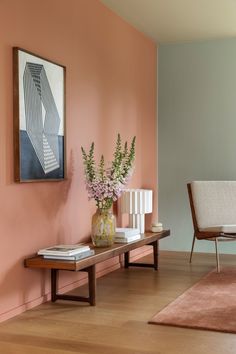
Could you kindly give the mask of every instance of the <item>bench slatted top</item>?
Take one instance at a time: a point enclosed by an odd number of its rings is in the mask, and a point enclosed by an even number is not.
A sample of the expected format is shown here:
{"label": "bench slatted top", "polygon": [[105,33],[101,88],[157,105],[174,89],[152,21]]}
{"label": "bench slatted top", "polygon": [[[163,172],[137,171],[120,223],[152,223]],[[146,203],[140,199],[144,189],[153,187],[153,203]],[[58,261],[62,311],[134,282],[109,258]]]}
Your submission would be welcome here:
{"label": "bench slatted top", "polygon": [[78,271],[98,263],[119,255],[130,251],[143,246],[147,245],[166,237],[170,235],[170,230],[164,230],[158,233],[148,232],[142,234],[141,239],[125,244],[120,244],[116,243],[111,246],[102,248],[93,247],[92,243],[88,243],[91,249],[94,249],[95,254],[86,258],[77,261],[71,260],[64,260],[46,259],[41,256],[36,256],[25,259],[25,267],[34,268],[54,269],[65,270]]}

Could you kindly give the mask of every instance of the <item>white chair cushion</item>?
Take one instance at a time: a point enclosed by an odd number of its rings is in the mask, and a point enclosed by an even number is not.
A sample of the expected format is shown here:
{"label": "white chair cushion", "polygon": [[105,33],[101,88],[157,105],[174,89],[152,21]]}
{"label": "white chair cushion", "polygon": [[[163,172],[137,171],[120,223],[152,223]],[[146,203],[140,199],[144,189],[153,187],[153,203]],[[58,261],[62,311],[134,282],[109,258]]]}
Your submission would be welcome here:
{"label": "white chair cushion", "polygon": [[231,226],[236,226],[236,181],[195,181],[191,183],[191,187],[196,217],[199,230],[203,231],[203,229],[211,227],[221,227],[231,231],[229,232],[233,232]]}
{"label": "white chair cushion", "polygon": [[214,232],[219,232],[231,234],[236,233],[236,225],[217,225],[215,226],[203,228],[199,228],[199,231]]}

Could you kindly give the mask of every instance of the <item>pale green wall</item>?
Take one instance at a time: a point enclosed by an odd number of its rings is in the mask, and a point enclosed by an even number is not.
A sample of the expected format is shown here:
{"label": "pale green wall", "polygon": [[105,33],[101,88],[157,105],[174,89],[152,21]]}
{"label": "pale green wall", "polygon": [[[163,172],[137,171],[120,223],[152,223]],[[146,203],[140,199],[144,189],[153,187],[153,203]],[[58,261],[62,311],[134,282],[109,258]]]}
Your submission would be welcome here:
{"label": "pale green wall", "polygon": [[[159,56],[158,74],[159,78],[159,95],[158,99],[159,115],[158,141],[159,145],[159,178],[158,182],[159,194],[159,220],[163,222],[164,226],[171,229],[172,237],[168,240],[162,240],[161,245],[162,249],[177,250],[190,250],[192,238],[192,225],[187,193],[186,182],[193,180],[236,180],[236,39],[229,40],[219,40],[195,43],[160,45],[158,50]],[[214,244],[206,241],[197,241],[196,251],[214,251]],[[232,253],[236,252],[236,243],[220,246],[222,251]]]}

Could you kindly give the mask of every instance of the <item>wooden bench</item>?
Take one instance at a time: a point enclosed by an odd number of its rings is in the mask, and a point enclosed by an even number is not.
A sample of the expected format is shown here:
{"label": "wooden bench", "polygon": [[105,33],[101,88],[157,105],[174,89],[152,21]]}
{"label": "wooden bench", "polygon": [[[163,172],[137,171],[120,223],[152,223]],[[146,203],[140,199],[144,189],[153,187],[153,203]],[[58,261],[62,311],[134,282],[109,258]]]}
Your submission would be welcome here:
{"label": "wooden bench", "polygon": [[[24,263],[26,267],[32,268],[51,269],[51,301],[54,302],[58,299],[87,302],[93,306],[96,304],[96,264],[119,255],[124,254],[125,268],[130,266],[147,267],[151,267],[157,270],[158,268],[158,246],[159,240],[170,235],[170,230],[164,230],[158,233],[147,232],[143,234],[141,239],[127,244],[113,244],[112,246],[105,248],[95,248],[90,244],[88,245],[95,250],[95,254],[87,258],[76,261],[66,260],[45,259],[41,256],[36,256],[25,259]],[[57,293],[57,281],[59,270],[68,271],[82,271],[88,273],[88,280],[89,296],[87,297],[74,295],[62,294]],[[153,247],[153,264],[141,263],[137,262],[133,263],[129,261],[130,251],[146,245],[149,245]]]}

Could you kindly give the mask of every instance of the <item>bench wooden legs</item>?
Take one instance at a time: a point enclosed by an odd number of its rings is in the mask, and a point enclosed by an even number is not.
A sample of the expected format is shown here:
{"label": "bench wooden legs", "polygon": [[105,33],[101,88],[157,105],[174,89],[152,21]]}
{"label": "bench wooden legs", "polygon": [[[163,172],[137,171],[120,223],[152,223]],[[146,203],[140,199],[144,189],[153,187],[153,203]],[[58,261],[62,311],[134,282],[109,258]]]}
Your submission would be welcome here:
{"label": "bench wooden legs", "polygon": [[[96,306],[96,272],[95,265],[93,265],[88,267],[81,270],[88,273],[88,285],[89,295],[88,297],[82,296],[73,295],[65,294],[61,294],[57,293],[57,288],[59,269],[51,269],[51,301],[54,302],[57,300],[64,300],[75,301],[88,302],[92,306]],[[150,267],[156,270],[158,269],[158,240],[147,245],[153,246],[153,264],[135,262],[135,263],[128,261],[130,260],[130,256],[129,252],[124,253],[125,261],[125,268],[128,268],[129,266],[142,267]]]}
{"label": "bench wooden legs", "polygon": [[56,269],[51,269],[51,301],[54,302],[56,301],[57,297],[56,298],[57,294],[56,295],[57,288],[57,284],[58,270]]}
{"label": "bench wooden legs", "polygon": [[95,265],[88,267],[88,277],[89,295],[89,301],[90,305],[95,306],[96,304],[96,272]]}
{"label": "bench wooden legs", "polygon": [[59,269],[51,269],[51,301],[54,302],[59,299],[64,300],[76,301],[87,302],[92,306],[95,306],[96,302],[96,274],[95,265],[93,265],[89,267],[82,270],[80,271],[84,271],[88,273],[88,280],[89,296],[87,297],[79,296],[75,295],[59,294],[57,292],[57,281]]}
{"label": "bench wooden legs", "polygon": [[124,253],[125,267],[126,268],[130,267],[128,266],[143,267],[150,267],[155,269],[156,271],[158,268],[158,248],[159,250],[158,240],[153,242],[149,244],[147,244],[153,247],[153,264],[136,262],[129,262],[130,256],[129,252]]}

